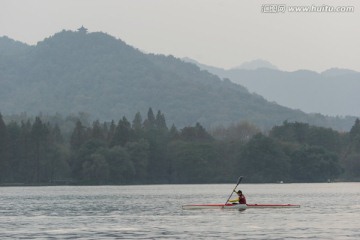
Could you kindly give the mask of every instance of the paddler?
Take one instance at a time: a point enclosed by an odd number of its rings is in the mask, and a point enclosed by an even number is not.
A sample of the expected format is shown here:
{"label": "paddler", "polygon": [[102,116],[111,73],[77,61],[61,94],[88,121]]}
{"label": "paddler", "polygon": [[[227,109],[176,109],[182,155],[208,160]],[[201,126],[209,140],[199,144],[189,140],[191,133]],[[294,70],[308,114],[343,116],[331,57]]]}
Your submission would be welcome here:
{"label": "paddler", "polygon": [[237,191],[238,199],[239,204],[246,204],[246,199],[245,195],[243,195],[241,190],[239,190]]}
{"label": "paddler", "polygon": [[238,199],[230,200],[229,202],[242,204],[246,204],[246,199],[245,195],[243,195],[241,190],[236,191],[238,192],[234,191],[235,192],[236,192],[238,196]]}

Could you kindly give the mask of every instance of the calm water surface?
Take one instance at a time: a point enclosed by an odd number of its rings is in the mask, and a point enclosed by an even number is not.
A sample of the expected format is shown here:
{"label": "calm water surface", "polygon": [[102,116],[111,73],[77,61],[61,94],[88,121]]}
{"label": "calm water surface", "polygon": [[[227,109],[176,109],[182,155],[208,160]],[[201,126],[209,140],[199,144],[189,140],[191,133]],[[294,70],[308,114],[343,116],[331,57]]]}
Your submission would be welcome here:
{"label": "calm water surface", "polygon": [[300,209],[248,209],[242,212],[231,210],[182,210],[181,206],[185,204],[206,203],[223,203],[231,192],[235,184],[231,185],[224,184],[214,185],[158,185],[136,186],[103,186],[89,187],[79,186],[43,187],[0,187],[0,239],[360,239],[360,183],[325,183],[323,184],[240,184],[239,187],[247,197],[248,203],[285,203],[302,204]]}

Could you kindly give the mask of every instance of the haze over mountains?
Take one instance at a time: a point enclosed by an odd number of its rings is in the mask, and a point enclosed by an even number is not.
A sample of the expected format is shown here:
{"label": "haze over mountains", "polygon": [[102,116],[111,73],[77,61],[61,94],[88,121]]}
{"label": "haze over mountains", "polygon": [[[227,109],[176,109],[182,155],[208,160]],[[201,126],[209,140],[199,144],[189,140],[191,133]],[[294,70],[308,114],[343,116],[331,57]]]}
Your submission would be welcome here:
{"label": "haze over mountains", "polygon": [[245,63],[237,67],[227,70],[202,64],[189,58],[183,60],[196,64],[202,69],[210,72],[224,78],[228,78],[233,82],[241,84],[251,92],[257,93],[270,101],[274,101],[283,106],[301,110],[308,113],[319,113],[332,116],[360,116],[360,96],[359,92],[360,88],[360,73],[352,70],[346,69],[332,68],[320,73],[307,70],[300,70],[292,72],[281,71],[277,67],[266,61],[262,60],[257,60]]}
{"label": "haze over mountains", "polygon": [[278,70],[278,68],[276,66],[269,62],[265,60],[259,59],[255,59],[257,60],[249,61],[245,62],[238,66],[231,69],[240,69],[255,70],[261,68],[265,68]]}
{"label": "haze over mountains", "polygon": [[[268,128],[287,120],[304,122],[319,126],[330,127],[341,130],[349,130],[355,119],[350,117],[346,118],[325,117],[319,114],[306,114],[299,110],[295,110],[267,101],[260,95],[249,93],[247,89],[228,80],[223,80],[193,64],[185,62],[172,56],[145,54],[120,40],[101,32],[89,33],[85,31],[68,31],[64,30],[40,42],[34,47],[4,37],[0,38],[0,112],[4,115],[26,112],[30,114],[47,113],[52,114],[56,113],[67,114],[81,112],[88,112],[93,119],[108,120],[117,120],[124,116],[131,118],[139,111],[144,115],[149,107],[163,112],[169,124],[175,123],[177,127],[192,125],[198,122],[209,128],[243,121],[248,121],[261,127]],[[249,80],[256,71],[238,69],[234,69],[227,73],[233,82],[238,70],[249,74]],[[261,69],[265,77],[272,71],[277,74],[288,74],[277,70]]]}

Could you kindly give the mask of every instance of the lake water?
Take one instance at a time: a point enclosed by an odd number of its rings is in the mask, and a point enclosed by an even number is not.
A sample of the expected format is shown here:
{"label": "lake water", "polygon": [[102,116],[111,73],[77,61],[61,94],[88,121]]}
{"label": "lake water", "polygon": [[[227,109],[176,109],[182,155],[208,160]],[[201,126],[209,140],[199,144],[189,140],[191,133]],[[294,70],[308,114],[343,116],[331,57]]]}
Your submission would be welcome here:
{"label": "lake water", "polygon": [[0,187],[0,239],[360,239],[360,183],[324,183],[322,184],[240,184],[238,188],[246,195],[248,203],[286,203],[301,204],[301,208],[289,209],[248,209],[241,212],[234,210],[182,210],[181,206],[185,204],[208,203],[224,203],[236,184],[196,185],[157,185],[135,186],[80,186],[36,187]]}

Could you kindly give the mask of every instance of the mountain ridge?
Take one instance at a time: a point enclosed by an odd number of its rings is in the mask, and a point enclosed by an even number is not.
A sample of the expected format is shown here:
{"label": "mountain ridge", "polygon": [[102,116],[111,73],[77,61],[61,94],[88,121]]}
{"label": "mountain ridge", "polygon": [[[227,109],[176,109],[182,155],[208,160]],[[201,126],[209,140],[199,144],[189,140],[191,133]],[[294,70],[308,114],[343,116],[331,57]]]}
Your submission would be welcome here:
{"label": "mountain ridge", "polygon": [[131,118],[137,112],[145,113],[149,107],[163,111],[171,125],[173,123],[179,127],[194,125],[197,121],[207,127],[215,127],[221,125],[228,125],[242,121],[249,121],[261,127],[269,128],[286,120],[300,121],[347,131],[352,125],[355,119],[330,118],[315,114],[311,115],[266,101],[261,95],[249,93],[245,87],[202,70],[197,66],[174,57],[154,54],[146,54],[120,40],[101,32],[89,33],[69,31],[64,30],[44,40],[24,51],[21,55],[0,55],[0,113],[5,114],[14,114],[24,112],[31,114],[36,114],[40,112],[70,114],[68,113],[87,112],[95,119],[106,120],[119,119],[123,116]]}
{"label": "mountain ridge", "polygon": [[245,87],[251,92],[256,93],[262,96],[267,100],[276,102],[281,105],[294,109],[300,109],[305,112],[310,113],[319,113],[330,116],[360,116],[360,112],[356,103],[360,101],[360,95],[356,92],[360,87],[360,72],[348,69],[332,68],[320,73],[309,70],[299,70],[291,72],[266,68],[260,68],[255,70],[241,69],[224,69],[197,63],[200,68],[208,71],[224,78],[228,78],[232,81]]}
{"label": "mountain ridge", "polygon": [[243,62],[241,65],[231,68],[232,69],[242,69],[255,70],[261,68],[265,68],[279,70],[278,67],[277,67],[268,61],[261,59],[255,59],[255,60]]}

